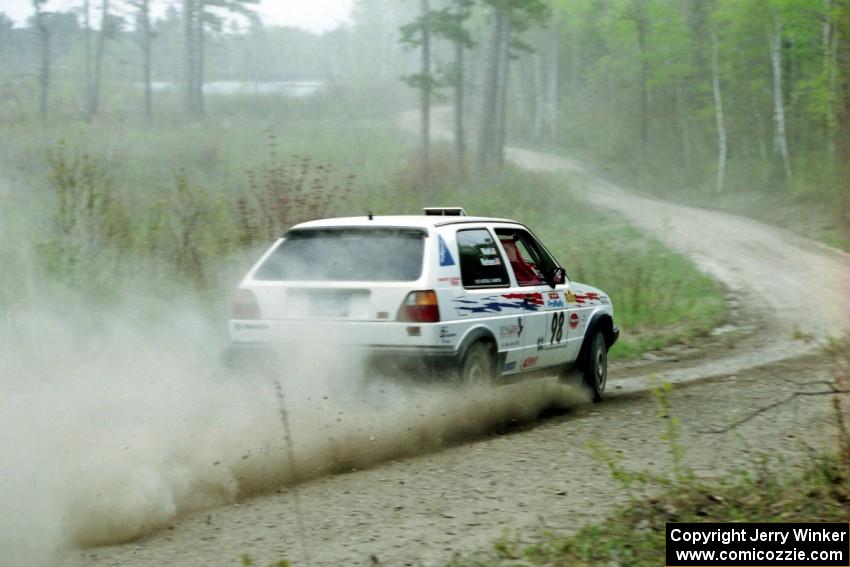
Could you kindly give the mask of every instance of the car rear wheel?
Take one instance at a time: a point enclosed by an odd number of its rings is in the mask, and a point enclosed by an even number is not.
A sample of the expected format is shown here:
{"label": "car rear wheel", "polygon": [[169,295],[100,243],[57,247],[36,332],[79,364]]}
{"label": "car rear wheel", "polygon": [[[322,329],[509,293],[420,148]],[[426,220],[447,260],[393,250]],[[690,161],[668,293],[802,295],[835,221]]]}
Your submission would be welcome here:
{"label": "car rear wheel", "polygon": [[601,331],[596,331],[593,336],[590,345],[584,364],[583,373],[583,380],[586,387],[591,391],[592,397],[594,402],[599,402],[604,394],[607,381],[607,346],[604,335]]}
{"label": "car rear wheel", "polygon": [[495,370],[495,359],[492,346],[488,343],[480,341],[470,347],[463,359],[460,369],[460,383],[465,385],[482,386],[492,385],[494,380]]}

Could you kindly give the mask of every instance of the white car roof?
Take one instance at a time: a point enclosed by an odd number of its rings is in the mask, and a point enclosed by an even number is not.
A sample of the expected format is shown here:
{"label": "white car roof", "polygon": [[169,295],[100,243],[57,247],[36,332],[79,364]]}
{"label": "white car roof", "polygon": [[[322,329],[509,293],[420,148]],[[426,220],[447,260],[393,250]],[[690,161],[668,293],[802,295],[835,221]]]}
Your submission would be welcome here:
{"label": "white car roof", "polygon": [[371,221],[366,214],[358,217],[348,217],[332,218],[310,221],[293,226],[292,229],[304,229],[342,227],[365,227],[369,226],[384,227],[393,227],[432,228],[450,224],[475,223],[507,223],[525,226],[518,222],[508,219],[481,217],[459,216],[417,215],[405,215],[373,216]]}

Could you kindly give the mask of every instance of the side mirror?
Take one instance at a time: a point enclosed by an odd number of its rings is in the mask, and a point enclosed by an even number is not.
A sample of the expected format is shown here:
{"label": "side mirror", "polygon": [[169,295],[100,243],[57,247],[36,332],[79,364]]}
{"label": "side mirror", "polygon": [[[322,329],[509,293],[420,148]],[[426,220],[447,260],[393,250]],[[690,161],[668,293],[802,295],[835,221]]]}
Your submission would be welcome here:
{"label": "side mirror", "polygon": [[558,285],[563,284],[565,280],[565,270],[561,267],[556,267],[552,269],[549,279],[549,285],[553,288]]}

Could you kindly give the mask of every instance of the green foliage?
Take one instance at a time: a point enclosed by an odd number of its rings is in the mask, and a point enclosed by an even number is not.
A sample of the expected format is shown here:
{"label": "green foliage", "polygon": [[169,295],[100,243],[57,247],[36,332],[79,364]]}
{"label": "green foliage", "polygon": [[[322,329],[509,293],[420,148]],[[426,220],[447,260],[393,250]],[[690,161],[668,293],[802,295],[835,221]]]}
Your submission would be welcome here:
{"label": "green foliage", "polygon": [[521,33],[536,25],[542,24],[548,17],[550,13],[550,7],[548,3],[543,0],[484,0],[484,3],[496,10],[500,10],[506,13],[511,23],[511,28],[518,33]]}
{"label": "green foliage", "polygon": [[[128,293],[148,293],[161,297],[182,289],[215,301],[227,296],[236,279],[256,257],[258,247],[266,247],[291,224],[308,219],[369,210],[386,192],[398,156],[404,150],[393,127],[364,116],[341,124],[299,116],[304,108],[313,109],[323,101],[311,101],[266,114],[254,105],[255,97],[235,97],[242,107],[239,123],[227,116],[199,124],[172,123],[147,126],[131,122],[118,129],[108,122],[58,121],[43,129],[14,124],[0,126],[4,136],[17,140],[0,154],[0,167],[4,175],[0,187],[6,205],[0,219],[3,232],[23,242],[20,248],[5,247],[0,256],[8,270],[0,277],[0,293],[19,302],[32,281],[69,288],[104,303]],[[270,125],[286,134],[272,137]],[[36,242],[34,255],[28,251],[28,242]]]}
{"label": "green foliage", "polygon": [[671,461],[671,472],[674,481],[679,484],[686,484],[694,479],[693,471],[685,466],[685,447],[682,442],[681,435],[681,421],[671,414],[671,404],[670,395],[673,390],[673,384],[664,381],[660,386],[652,380],[650,392],[657,402],[656,416],[663,420],[664,428],[661,438],[670,451]]}
{"label": "green foliage", "polygon": [[604,445],[593,443],[589,443],[586,448],[591,456],[599,462],[604,464],[612,478],[618,482],[625,490],[630,491],[637,485],[643,485],[656,478],[655,476],[643,471],[633,471],[622,466],[622,456]]}
{"label": "green foliage", "polygon": [[225,257],[235,249],[232,224],[226,201],[221,197],[214,199],[203,189],[191,183],[185,172],[179,171],[174,177],[174,190],[164,209],[159,202],[149,214],[157,230],[152,230],[153,244],[152,251],[172,262],[173,273],[194,283],[201,288],[209,286],[209,265],[217,262],[219,257]]}
{"label": "green foliage", "polygon": [[[600,166],[644,190],[669,197],[748,214],[847,249],[850,243],[850,203],[845,163],[850,163],[850,143],[841,143],[843,131],[850,131],[850,113],[841,114],[841,108],[850,108],[848,90],[841,87],[850,67],[842,66],[840,53],[850,53],[849,41],[841,36],[842,10],[850,11],[845,1],[768,0],[703,2],[696,0],[617,0],[610,2],[555,2],[558,19],[559,101],[558,124],[547,141],[595,157]],[[719,57],[718,71],[728,149],[724,195],[716,195],[718,138],[710,63],[711,35],[718,37]],[[793,177],[787,180],[778,150],[774,98],[774,73],[768,36],[779,32],[782,79],[781,97]],[[516,113],[513,130],[528,141],[541,134],[527,114]],[[528,100],[534,100],[536,85],[523,88]],[[524,67],[533,69],[534,60],[523,60]]]}
{"label": "green foliage", "polygon": [[[465,22],[470,17],[473,0],[459,0],[454,6],[432,9],[399,28],[400,34],[399,42],[407,49],[422,48],[426,34],[434,40],[444,39],[454,44],[459,44],[466,49],[471,49],[475,44],[472,36],[465,26]],[[454,65],[438,65],[437,72],[407,74],[401,78],[409,86],[421,92],[436,93],[441,87],[456,85],[460,79]]]}
{"label": "green foliage", "polygon": [[496,11],[500,11],[505,17],[510,29],[510,51],[512,56],[516,57],[522,53],[526,54],[535,52],[534,46],[526,41],[523,35],[533,27],[542,25],[550,15],[550,8],[548,3],[541,0],[485,0],[484,3]]}
{"label": "green foliage", "polygon": [[461,0],[460,9],[456,6],[432,9],[426,14],[422,14],[413,21],[400,27],[400,43],[407,48],[419,48],[422,44],[423,30],[436,37],[445,39],[451,42],[461,43],[467,49],[474,47],[475,43],[470,32],[464,26],[464,22],[470,15],[470,9],[474,3],[470,0]]}
{"label": "green foliage", "polygon": [[47,151],[48,184],[51,191],[51,228],[48,239],[40,246],[41,258],[48,273],[58,279],[77,285],[92,286],[99,289],[104,283],[101,272],[113,270],[122,256],[121,251],[127,249],[131,242],[130,218],[126,210],[116,198],[114,187],[110,178],[95,158],[89,155],[70,152],[63,143]]}
{"label": "green foliage", "polygon": [[589,443],[587,449],[592,457],[605,465],[613,479],[619,482],[634,501],[639,493],[632,490],[636,487],[640,488],[649,484],[666,487],[673,486],[683,489],[695,481],[694,471],[685,465],[686,450],[681,438],[681,421],[671,414],[671,396],[674,386],[668,382],[658,384],[650,376],[650,392],[656,402],[656,415],[661,421],[663,428],[660,437],[669,450],[671,459],[670,475],[661,475],[646,471],[634,471],[621,466],[622,457],[603,444]]}

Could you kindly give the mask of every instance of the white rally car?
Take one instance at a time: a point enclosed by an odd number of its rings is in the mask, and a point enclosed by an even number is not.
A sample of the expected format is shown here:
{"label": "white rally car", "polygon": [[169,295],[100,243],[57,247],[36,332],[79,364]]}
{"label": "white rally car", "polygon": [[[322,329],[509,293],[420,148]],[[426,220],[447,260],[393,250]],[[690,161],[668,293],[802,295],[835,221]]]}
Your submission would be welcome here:
{"label": "white rally car", "polygon": [[372,361],[392,361],[448,370],[452,377],[466,383],[488,383],[543,370],[568,376],[573,369],[581,373],[595,400],[601,399],[607,380],[607,351],[616,341],[620,331],[613,323],[613,308],[608,296],[596,288],[569,281],[563,268],[525,225],[513,220],[471,217],[458,208],[432,208],[420,216],[369,216],[318,220],[294,226],[268,249],[243,279],[236,292],[230,326],[230,360],[253,359],[259,351],[295,346],[307,336],[323,336],[336,347],[348,346],[363,350]]}

